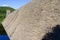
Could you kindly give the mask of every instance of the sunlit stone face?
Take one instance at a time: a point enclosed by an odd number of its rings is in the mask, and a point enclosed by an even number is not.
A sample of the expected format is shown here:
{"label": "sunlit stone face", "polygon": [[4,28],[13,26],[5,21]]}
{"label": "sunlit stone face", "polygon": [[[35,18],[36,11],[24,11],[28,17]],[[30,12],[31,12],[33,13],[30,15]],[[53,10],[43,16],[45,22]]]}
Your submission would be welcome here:
{"label": "sunlit stone face", "polygon": [[51,31],[52,27],[53,27],[58,24],[60,24],[60,8],[59,10],[60,6],[60,3],[59,5],[60,1],[58,0],[32,0],[32,2],[31,2],[17,10],[13,12],[4,20],[2,24],[3,24],[11,40],[41,40],[42,38],[46,33]]}

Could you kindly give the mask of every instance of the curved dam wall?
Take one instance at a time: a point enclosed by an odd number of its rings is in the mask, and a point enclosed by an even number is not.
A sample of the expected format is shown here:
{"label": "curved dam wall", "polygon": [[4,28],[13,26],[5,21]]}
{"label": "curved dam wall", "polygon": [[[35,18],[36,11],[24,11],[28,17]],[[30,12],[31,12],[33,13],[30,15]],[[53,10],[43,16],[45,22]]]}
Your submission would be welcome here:
{"label": "curved dam wall", "polygon": [[58,24],[60,24],[60,0],[32,0],[31,2],[27,4],[15,11],[8,15],[2,23],[7,33],[11,40],[41,40],[44,35],[48,32],[51,31],[51,28]]}

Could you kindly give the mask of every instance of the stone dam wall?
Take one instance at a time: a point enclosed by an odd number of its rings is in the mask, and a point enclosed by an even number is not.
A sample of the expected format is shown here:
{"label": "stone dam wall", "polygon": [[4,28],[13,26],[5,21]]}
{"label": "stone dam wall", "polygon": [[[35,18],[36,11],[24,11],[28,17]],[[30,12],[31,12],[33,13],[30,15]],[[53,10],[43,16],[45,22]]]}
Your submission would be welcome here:
{"label": "stone dam wall", "polygon": [[16,10],[7,16],[3,22],[2,23],[7,33],[10,38],[10,40],[41,40],[44,35],[48,32],[51,31],[51,28],[58,24],[60,24],[60,0],[32,0],[31,2]]}

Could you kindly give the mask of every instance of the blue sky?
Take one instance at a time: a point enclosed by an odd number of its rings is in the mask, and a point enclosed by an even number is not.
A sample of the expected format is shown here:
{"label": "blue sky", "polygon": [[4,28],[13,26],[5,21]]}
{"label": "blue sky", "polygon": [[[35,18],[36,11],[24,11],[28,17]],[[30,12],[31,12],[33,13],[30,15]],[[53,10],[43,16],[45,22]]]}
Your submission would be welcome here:
{"label": "blue sky", "polygon": [[31,1],[32,0],[0,0],[0,6],[7,6],[17,9],[20,7],[21,7],[27,3]]}

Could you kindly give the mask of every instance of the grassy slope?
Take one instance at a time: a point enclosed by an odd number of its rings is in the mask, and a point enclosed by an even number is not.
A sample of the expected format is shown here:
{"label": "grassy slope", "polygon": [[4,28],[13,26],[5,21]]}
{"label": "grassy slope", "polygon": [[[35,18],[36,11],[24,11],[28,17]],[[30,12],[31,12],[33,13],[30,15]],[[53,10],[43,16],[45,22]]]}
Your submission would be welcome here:
{"label": "grassy slope", "polygon": [[2,34],[6,34],[6,33],[1,23],[4,19],[6,15],[6,10],[10,10],[11,12],[15,10],[16,9],[14,9],[10,7],[0,7],[0,36]]}

